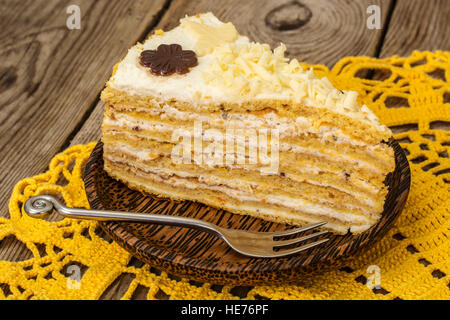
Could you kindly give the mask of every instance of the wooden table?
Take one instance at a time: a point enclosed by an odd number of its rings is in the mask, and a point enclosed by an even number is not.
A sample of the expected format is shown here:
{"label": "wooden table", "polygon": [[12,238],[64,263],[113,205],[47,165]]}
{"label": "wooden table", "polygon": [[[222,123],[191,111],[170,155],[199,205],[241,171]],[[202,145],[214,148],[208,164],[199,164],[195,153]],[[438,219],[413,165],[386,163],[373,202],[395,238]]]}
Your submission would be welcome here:
{"label": "wooden table", "polygon": [[[450,50],[450,0],[273,0],[195,0],[154,0],[150,1],[120,0],[0,0],[0,34],[1,40],[0,61],[0,188],[1,216],[8,216],[8,202],[13,185],[21,179],[45,171],[51,158],[69,146],[99,140],[103,106],[99,95],[111,73],[113,65],[138,41],[142,41],[155,29],[169,29],[177,25],[179,19],[186,15],[210,11],[224,21],[232,21],[240,32],[253,40],[268,43],[273,47],[282,42],[288,46],[287,56],[311,63],[320,63],[332,67],[341,57],[361,55],[381,57],[410,55],[413,50]],[[0,242],[0,260],[21,261],[31,258],[31,253],[11,235]],[[126,275],[118,278],[102,297],[106,299],[120,298],[131,281]],[[68,18],[67,7],[76,4],[81,10],[81,28],[69,30],[66,24]],[[367,20],[373,12],[366,13],[369,5],[378,5],[381,10],[381,29],[368,29]],[[249,288],[238,287],[234,293],[244,297]],[[146,295],[138,292],[136,298]]]}

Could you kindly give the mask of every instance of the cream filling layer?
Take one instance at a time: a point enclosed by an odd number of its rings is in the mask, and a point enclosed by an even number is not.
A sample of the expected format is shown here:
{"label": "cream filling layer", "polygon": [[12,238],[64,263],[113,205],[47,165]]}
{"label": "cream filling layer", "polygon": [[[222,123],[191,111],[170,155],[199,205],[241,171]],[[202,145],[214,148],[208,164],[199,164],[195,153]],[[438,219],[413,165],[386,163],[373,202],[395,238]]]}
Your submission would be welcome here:
{"label": "cream filling layer", "polygon": [[[244,211],[249,212],[258,212],[254,216],[259,216],[261,214],[278,217],[282,219],[296,221],[300,220],[305,223],[316,223],[324,221],[319,217],[299,216],[299,214],[289,212],[277,208],[277,209],[259,204],[258,206],[251,203],[234,203],[228,202],[220,206],[224,209],[234,212]],[[184,198],[186,197],[185,193],[179,190],[168,189],[147,183],[143,178],[131,178],[123,176],[121,173],[115,172],[113,176],[133,184],[151,193],[160,194],[167,197]],[[327,228],[334,230],[344,235],[347,231],[354,232],[361,232],[370,228],[373,224],[366,224],[347,226],[330,221],[327,224]],[[217,201],[213,200],[209,201],[203,197],[196,197],[191,200],[200,201],[207,201],[211,205]]]}
{"label": "cream filling layer", "polygon": [[240,202],[251,202],[262,203],[265,199],[265,203],[287,208],[294,211],[301,209],[301,211],[314,215],[319,215],[329,217],[345,223],[356,223],[361,224],[373,222],[375,221],[367,217],[353,214],[350,212],[346,212],[343,210],[338,211],[332,208],[327,207],[310,202],[303,199],[296,198],[296,199],[284,196],[279,196],[269,195],[264,199],[259,198],[238,190],[233,189],[224,186],[210,185],[203,183],[196,183],[180,178],[173,177],[163,178],[159,174],[151,173],[147,173],[144,175],[139,172],[132,170],[135,175],[146,179],[150,178],[158,182],[166,184],[176,188],[185,188],[193,190],[196,190],[200,188],[213,191],[218,191]]}
{"label": "cream filling layer", "polygon": [[[104,144],[106,149],[107,147],[110,152],[122,153],[120,152],[130,154],[134,156],[140,161],[146,161],[158,158],[160,155],[172,157],[171,153],[155,153],[154,150],[139,148],[135,148],[127,144],[119,142],[117,142],[112,145],[108,144]],[[358,187],[365,190],[375,196],[379,191],[380,189],[370,183],[361,179],[356,179],[358,180],[352,182]],[[297,168],[296,167],[296,171],[300,173],[307,174],[315,173],[316,174],[323,172],[324,169],[316,166],[309,165],[305,165]],[[305,181],[309,183],[325,186],[328,186],[306,179],[299,180],[294,175],[288,175],[289,178],[297,181],[301,182]],[[224,164],[224,167],[235,169],[241,169],[250,170],[246,167],[241,165],[229,164]],[[353,192],[337,186],[335,187],[342,191],[350,194]],[[191,160],[186,158],[181,159],[176,160],[186,161]],[[330,173],[339,174],[340,172],[329,171]]]}
{"label": "cream filling layer", "polygon": [[[148,121],[134,118],[124,114],[117,114],[115,120],[107,117],[103,121],[104,124],[114,127],[125,128],[123,129],[132,130],[136,127],[146,130],[158,132],[171,133],[181,129],[178,127],[155,121]],[[362,160],[358,160],[346,155],[330,151],[327,155],[317,150],[314,150],[286,143],[279,143],[279,151],[284,152],[290,152],[302,154],[309,154],[333,161],[337,159],[342,159],[347,161],[360,168],[363,168],[371,171],[377,174],[384,174],[384,172],[379,168],[368,162]],[[249,148],[260,148],[265,146],[261,146],[256,142],[246,141],[240,139],[236,139],[237,151],[240,147],[244,147],[247,142]],[[205,141],[211,142],[215,141],[216,135],[215,131],[205,130],[202,139]],[[226,133],[223,138],[226,142]],[[236,134],[232,136],[236,137]],[[174,141],[168,141],[173,143]]]}
{"label": "cream filling layer", "polygon": [[[378,196],[380,189],[369,182],[361,179],[353,179],[352,184],[368,193],[361,193],[336,185],[321,183],[317,181],[305,178],[300,178],[295,175],[285,173],[286,177],[294,181],[301,182],[305,182],[319,186],[334,188],[346,193],[363,198]],[[123,153],[132,155],[142,162],[158,158],[159,155],[151,154],[147,150],[143,151],[140,149],[135,148],[123,143],[113,143],[115,145],[105,144],[104,149],[111,153]],[[303,165],[295,170],[301,174],[317,174],[324,171],[324,169],[319,167],[308,165]],[[226,167],[232,169],[243,169],[248,171],[252,171],[252,168],[230,164],[225,166]],[[338,173],[330,171],[330,173],[338,174]],[[374,204],[371,200],[370,205]]]}
{"label": "cream filling layer", "polygon": [[[136,157],[140,161],[152,160],[152,158],[149,154],[149,150],[140,148],[134,148],[127,144],[121,143],[114,143],[113,145],[105,144],[105,148],[108,148],[108,151],[118,153],[122,152],[125,153],[130,154]],[[301,173],[318,173],[324,170],[323,169],[315,166],[306,165],[301,167],[297,171]],[[234,169],[242,169],[246,167],[244,167],[231,164],[225,166]],[[166,153],[165,156],[170,156],[170,154]],[[154,160],[157,157],[153,157]],[[187,160],[186,158],[181,160]]]}
{"label": "cream filling layer", "polygon": [[[140,160],[142,161],[155,159],[160,156],[169,156],[173,160],[177,161],[184,163],[189,163],[194,162],[199,165],[203,165],[201,163],[197,163],[195,157],[189,157],[189,155],[185,155],[181,156],[168,152],[153,150],[152,149],[138,148],[131,147],[130,145],[123,143],[118,142],[114,144],[114,145],[117,150],[127,152],[136,156]],[[226,160],[221,162],[211,163],[211,167],[219,167],[242,168],[242,165],[235,165],[232,163],[226,163]],[[318,173],[324,169],[322,168],[313,166],[309,166],[304,168],[297,168],[297,171],[307,173],[315,172]],[[204,150],[201,152],[197,153],[204,158],[209,159],[210,154]],[[246,157],[247,155],[236,150],[232,155],[237,157],[241,156]],[[322,154],[316,151],[315,154],[329,159],[334,161],[336,160],[331,157]],[[381,173],[380,169],[370,166],[370,169],[374,172]],[[224,152],[223,156],[225,159],[228,153]],[[314,154],[314,152],[310,152],[309,151],[304,153]],[[359,166],[363,167],[365,164]],[[361,161],[358,162],[362,163]]]}
{"label": "cream filling layer", "polygon": [[[248,181],[233,177],[232,179],[224,179],[218,176],[201,174],[159,167],[150,166],[140,163],[127,162],[128,165],[132,166],[136,169],[142,170],[160,175],[166,177],[177,176],[183,178],[194,178],[203,183],[210,185],[224,185],[237,190],[251,194],[254,194],[254,188],[258,188],[258,183]],[[367,196],[367,194],[351,192],[344,190],[338,186],[325,185],[307,181],[304,181],[313,185],[325,187],[331,187],[354,197],[368,206],[374,208],[377,204]],[[123,163],[123,159],[108,154],[104,157],[110,161]],[[350,203],[344,203],[345,206],[351,209],[364,209],[360,206]],[[315,198],[315,201],[325,203],[327,202],[319,198]]]}
{"label": "cream filling layer", "polygon": [[[311,120],[305,117],[299,116],[294,120],[277,116],[273,111],[262,116],[258,116],[250,114],[236,113],[223,113],[221,117],[213,116],[206,114],[178,110],[177,108],[165,104],[164,106],[147,108],[132,107],[131,110],[154,116],[159,116],[163,119],[185,121],[200,121],[210,124],[211,127],[250,128],[256,129],[263,128],[277,129],[281,137],[293,137],[309,133],[318,135],[323,141],[332,140],[338,143],[345,143],[354,146],[364,147],[369,151],[376,150],[378,146],[370,146],[361,141],[353,139],[345,134],[340,128],[323,125],[317,128],[313,126]],[[115,113],[115,118],[119,118],[123,117],[125,121],[132,117],[125,114]],[[122,110],[129,110],[131,107],[121,106],[115,106]]]}

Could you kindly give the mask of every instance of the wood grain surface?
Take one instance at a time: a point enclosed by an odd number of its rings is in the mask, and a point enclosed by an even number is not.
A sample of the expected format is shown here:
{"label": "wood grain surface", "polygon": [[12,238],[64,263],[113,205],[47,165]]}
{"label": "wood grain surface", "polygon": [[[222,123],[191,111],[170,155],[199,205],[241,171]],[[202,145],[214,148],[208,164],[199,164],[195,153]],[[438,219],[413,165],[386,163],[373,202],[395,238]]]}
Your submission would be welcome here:
{"label": "wood grain surface", "polygon": [[[91,109],[97,104],[99,94],[110,74],[113,66],[126,52],[128,48],[148,32],[148,28],[158,21],[158,15],[164,7],[164,0],[150,1],[65,1],[55,0],[44,1],[6,1],[2,6],[0,17],[0,40],[2,44],[0,51],[0,111],[0,182],[0,202],[6,204],[1,208],[0,216],[8,216],[7,202],[14,184],[20,179],[44,171],[52,157],[68,145],[68,141],[84,122]],[[65,9],[71,4],[79,4],[81,11],[81,30],[69,30],[66,25],[67,14]],[[1,244],[7,248],[0,251],[0,259],[14,260],[19,258],[23,252],[18,244],[9,239]]]}
{"label": "wood grain surface", "polygon": [[397,0],[395,5],[387,32],[380,53],[380,57],[388,57],[393,55],[404,56],[408,56],[415,50],[428,50],[432,51],[439,50],[450,50],[450,1],[446,0],[429,0],[425,1],[415,0]]}
{"label": "wood grain surface", "polygon": [[[8,216],[7,202],[14,184],[22,178],[43,172],[54,155],[70,144],[99,140],[103,104],[98,101],[99,94],[114,65],[137,40],[142,39],[155,28],[173,27],[184,14],[211,10],[220,17],[234,22],[242,33],[246,33],[254,40],[265,41],[276,47],[281,40],[287,43],[289,56],[312,63],[321,63],[329,66],[346,55],[388,56],[393,54],[406,55],[415,50],[449,50],[449,0],[404,0],[378,1],[319,0],[315,1],[260,1],[214,1],[164,0],[146,1],[122,0],[79,0],[73,1],[51,0],[1,0],[0,5],[0,57],[0,140],[1,144],[0,199],[3,204],[0,215]],[[9,237],[0,242],[0,259],[15,261],[28,259],[31,254],[20,242]],[[369,30],[365,28],[367,4],[381,4],[383,30]],[[66,28],[66,7],[71,4],[81,5],[82,29],[70,31]],[[125,282],[115,282],[103,298],[116,298],[127,283],[125,275]],[[330,37],[333,44],[327,45]]]}

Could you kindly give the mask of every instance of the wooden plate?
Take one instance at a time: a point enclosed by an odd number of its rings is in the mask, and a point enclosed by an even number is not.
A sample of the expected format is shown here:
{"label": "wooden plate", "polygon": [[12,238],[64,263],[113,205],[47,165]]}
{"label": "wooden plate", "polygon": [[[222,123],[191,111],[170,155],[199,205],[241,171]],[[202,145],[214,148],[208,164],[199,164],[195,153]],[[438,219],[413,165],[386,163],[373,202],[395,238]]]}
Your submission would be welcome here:
{"label": "wooden plate", "polygon": [[[395,150],[396,170],[388,175],[385,183],[390,187],[381,220],[370,229],[358,235],[331,235],[327,243],[292,256],[281,258],[252,258],[241,255],[232,250],[219,238],[204,232],[184,228],[147,224],[116,222],[101,222],[101,226],[113,239],[139,259],[155,267],[176,275],[200,281],[222,284],[235,284],[244,285],[269,284],[293,282],[306,275],[319,272],[329,268],[338,266],[340,258],[354,254],[359,249],[372,243],[382,236],[402,210],[408,195],[410,184],[410,171],[408,162],[402,149],[395,140],[391,139],[389,143]],[[208,221],[224,227],[258,231],[273,231],[287,229],[286,225],[269,222],[253,217],[234,214],[190,201],[174,201],[154,197],[130,189],[122,183],[110,178],[103,169],[103,145],[100,141],[94,149],[86,166],[84,174],[85,187],[91,208],[102,210],[106,209],[133,212],[186,216]]]}

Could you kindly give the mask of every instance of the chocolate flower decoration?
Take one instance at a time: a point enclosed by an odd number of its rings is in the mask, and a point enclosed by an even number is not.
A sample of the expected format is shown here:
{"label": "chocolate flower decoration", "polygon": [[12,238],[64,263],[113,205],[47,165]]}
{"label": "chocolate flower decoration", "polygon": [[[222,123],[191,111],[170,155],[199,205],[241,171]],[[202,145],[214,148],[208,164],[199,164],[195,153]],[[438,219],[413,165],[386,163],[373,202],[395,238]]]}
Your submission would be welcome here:
{"label": "chocolate flower decoration", "polygon": [[182,50],[181,46],[177,44],[165,45],[167,44],[160,44],[156,50],[144,50],[140,56],[140,63],[144,66],[150,68],[151,72],[155,75],[167,76],[173,74],[173,73],[184,74],[188,72],[190,67],[195,67],[198,63],[195,52],[191,50]]}

